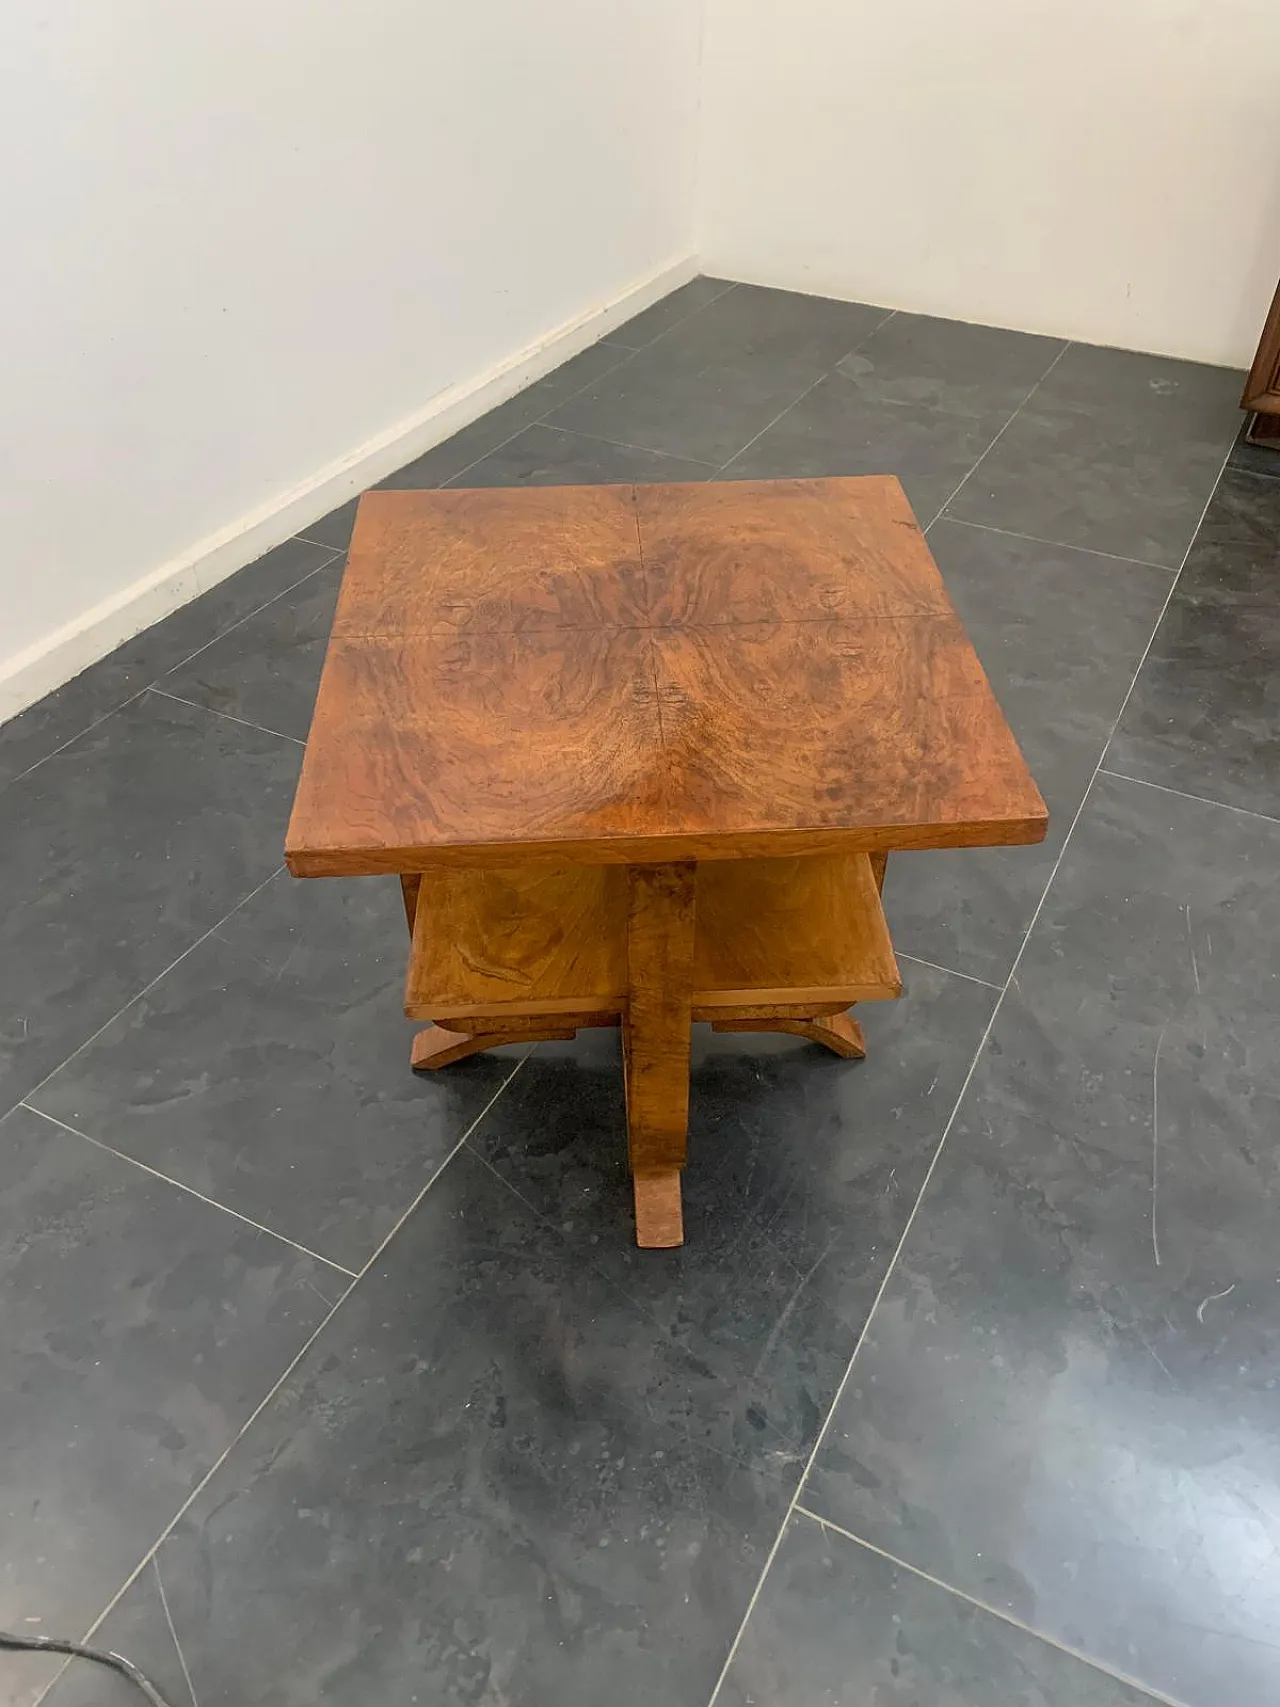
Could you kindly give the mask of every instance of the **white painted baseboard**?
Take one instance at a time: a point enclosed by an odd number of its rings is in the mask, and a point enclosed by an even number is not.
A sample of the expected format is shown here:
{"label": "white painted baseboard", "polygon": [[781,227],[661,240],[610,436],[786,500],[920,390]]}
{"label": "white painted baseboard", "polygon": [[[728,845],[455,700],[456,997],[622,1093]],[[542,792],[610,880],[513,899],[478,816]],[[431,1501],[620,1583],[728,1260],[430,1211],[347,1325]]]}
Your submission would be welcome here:
{"label": "white painted baseboard", "polygon": [[0,666],[0,723],[10,718],[135,635],[486,413],[696,275],[696,258],[686,255],[639,279],[618,296],[557,327],[497,365],[434,396],[416,413],[325,467],[303,483],[253,510],[74,618]]}

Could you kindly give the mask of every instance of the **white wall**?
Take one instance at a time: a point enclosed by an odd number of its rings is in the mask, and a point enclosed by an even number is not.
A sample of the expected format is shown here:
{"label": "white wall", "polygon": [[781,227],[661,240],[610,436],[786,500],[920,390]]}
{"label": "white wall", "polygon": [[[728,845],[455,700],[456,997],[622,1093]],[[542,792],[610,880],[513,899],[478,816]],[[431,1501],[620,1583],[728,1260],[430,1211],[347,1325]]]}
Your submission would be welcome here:
{"label": "white wall", "polygon": [[709,0],[704,50],[703,268],[726,276],[1224,364],[1247,364],[1280,270],[1280,0]]}
{"label": "white wall", "polygon": [[171,604],[273,542],[272,514],[291,491],[293,526],[347,495],[332,488],[310,503],[295,492],[415,420],[422,450],[438,435],[420,426],[437,394],[469,385],[693,251],[699,0],[195,0],[6,0],[0,16],[0,674],[31,698],[50,644],[62,676],[88,661],[66,637],[90,612],[91,654],[163,612],[129,590],[154,582]]}

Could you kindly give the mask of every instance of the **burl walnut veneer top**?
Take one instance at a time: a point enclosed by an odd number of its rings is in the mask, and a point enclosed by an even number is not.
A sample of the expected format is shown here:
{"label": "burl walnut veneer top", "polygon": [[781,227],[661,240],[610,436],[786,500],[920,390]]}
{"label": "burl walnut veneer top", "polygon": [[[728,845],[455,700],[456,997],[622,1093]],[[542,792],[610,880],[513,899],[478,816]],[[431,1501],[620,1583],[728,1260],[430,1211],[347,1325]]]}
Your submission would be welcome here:
{"label": "burl walnut veneer top", "polygon": [[1036,842],[1045,835],[1046,811],[896,478],[865,478],[645,486],[369,492],[361,502],[288,835],[289,869],[302,876],[408,872],[439,863],[630,862]]}

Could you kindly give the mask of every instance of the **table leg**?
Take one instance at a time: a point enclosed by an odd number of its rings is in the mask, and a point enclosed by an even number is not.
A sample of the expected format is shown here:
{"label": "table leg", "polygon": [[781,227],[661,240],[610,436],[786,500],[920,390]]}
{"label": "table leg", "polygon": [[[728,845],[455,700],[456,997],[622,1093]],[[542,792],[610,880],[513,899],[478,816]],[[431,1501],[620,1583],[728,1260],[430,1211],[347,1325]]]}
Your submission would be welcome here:
{"label": "table leg", "polygon": [[888,854],[886,850],[878,852],[873,852],[868,856],[878,892],[882,894],[885,880]]}
{"label": "table leg", "polygon": [[683,1242],[679,1175],[686,1158],[694,937],[695,866],[692,861],[658,866],[636,866],[629,869],[627,940],[628,1006],[623,1026],[629,1157],[634,1183],[637,1243],[646,1248],[674,1247]]}

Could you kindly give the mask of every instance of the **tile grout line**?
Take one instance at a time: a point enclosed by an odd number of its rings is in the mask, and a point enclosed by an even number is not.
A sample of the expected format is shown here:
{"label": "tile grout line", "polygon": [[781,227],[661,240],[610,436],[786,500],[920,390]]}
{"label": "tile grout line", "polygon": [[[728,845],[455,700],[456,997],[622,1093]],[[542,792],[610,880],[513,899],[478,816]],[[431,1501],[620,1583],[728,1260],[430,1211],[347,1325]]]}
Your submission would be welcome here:
{"label": "tile grout line", "polygon": [[1023,410],[1072,345],[1068,339],[1062,346],[1051,362],[1010,415],[1006,421],[945,501],[923,531],[927,534],[934,524],[945,515],[948,508]]}
{"label": "tile grout line", "polygon": [[894,308],[884,312],[882,318],[835,361],[821,373],[799,394],[715,470],[715,478],[721,474],[808,396],[816,387],[837,370],[839,363],[859,350],[900,312]]}
{"label": "tile grout line", "polygon": [[1167,593],[1137,667],[1110,731],[1089,785],[1090,790],[1104,766],[1106,757],[1143,668],[1147,661],[1162,623],[1174,597],[1179,582],[1204,523],[1205,517],[1223,479],[1234,445],[1234,441],[1225,456],[1192,531],[1189,541]]}
{"label": "tile grout line", "polygon": [[219,641],[240,628],[262,612],[301,586],[345,555],[345,550],[308,540],[304,543],[316,545],[318,549],[327,550],[330,555],[313,569],[308,571],[271,598],[267,599],[185,656],[146,685],[142,692],[176,672]]}
{"label": "tile grout line", "polygon": [[1157,790],[1181,798],[1247,816],[1267,823],[1280,824],[1280,818],[1178,789],[1146,779],[1139,778],[1110,769],[1104,765],[1099,768],[1099,774],[1139,786]]}
{"label": "tile grout line", "polygon": [[283,739],[304,748],[306,743],[297,738],[225,712],[213,707],[206,706],[153,685],[143,691],[236,724],[276,738]]}
{"label": "tile grout line", "polygon": [[150,685],[149,683],[143,686],[106,712],[95,718],[63,743],[0,786],[0,793],[31,775],[43,765],[58,756],[95,729],[140,699]]}
{"label": "tile grout line", "polygon": [[17,1105],[70,1135],[76,1137],[157,1180],[165,1183],[253,1229],[285,1244],[301,1254],[352,1279],[356,1278],[356,1272],[264,1224],[205,1194],[184,1182],[162,1172],[24,1100]]}
{"label": "tile grout line", "polygon": [[[731,281],[725,288],[709,301],[692,310],[646,345],[636,348],[632,348],[616,343],[611,343],[607,336],[603,336],[577,354],[585,354],[586,350],[595,348],[602,344],[609,344],[611,348],[620,349],[626,352],[622,359],[604,373],[586,382],[575,391],[560,399],[540,415],[536,416],[525,422],[513,433],[488,449],[444,481],[438,483],[436,487],[431,489],[442,490],[452,486],[466,474],[490,456],[507,447],[530,427],[536,425],[554,426],[550,419],[551,415],[575,400],[611,374],[615,373],[628,365],[640,355],[660,342],[667,334],[705,310],[737,288],[736,283]],[[512,401],[543,381],[535,381],[532,386],[524,388],[505,401]],[[550,378],[557,370],[553,369],[550,374],[544,376],[544,380]],[[564,432],[573,430],[555,427],[554,430]],[[623,448],[644,449],[647,447],[626,446]],[[432,446],[423,455],[429,454],[429,450],[438,447]],[[476,421],[482,420],[485,416],[479,416]],[[440,443],[448,443],[447,438]],[[577,358],[571,356],[570,361]],[[669,454],[658,452],[657,454]],[[362,494],[356,494],[357,498]]]}
{"label": "tile grout line", "polygon": [[[349,547],[335,547],[326,542],[315,539],[314,537],[304,533],[299,533],[289,537],[295,540],[333,551],[339,556],[345,555]],[[355,494],[356,501],[363,493]],[[321,567],[327,567],[327,563]],[[345,500],[349,502],[353,500]]]}
{"label": "tile grout line", "polygon": [[[627,349],[630,354],[639,354],[660,342],[679,327],[703,313],[713,305],[740,287],[740,281],[719,281],[724,288],[674,321],[646,343],[639,346],[624,345],[606,332],[598,342],[608,343],[614,347]],[[661,305],[674,292],[650,305],[652,309]],[[620,326],[624,329],[631,322],[623,321]],[[697,274],[691,282],[707,275]],[[632,317],[637,318],[650,310],[641,310],[639,315]]]}
{"label": "tile grout line", "polygon": [[[597,433],[587,433],[575,428],[570,428],[558,425],[548,419],[544,418],[528,425],[540,425],[549,430],[567,437],[582,438],[616,447],[640,452],[646,455],[674,462],[687,463],[716,473],[716,465],[701,459],[655,449],[651,447],[607,437]],[[631,483],[626,481],[612,482],[624,485]]]}
{"label": "tile grout line", "polygon": [[762,437],[781,421],[790,411],[798,406],[835,368],[831,368],[820,374],[743,445],[715,469],[712,479],[718,479],[732,463],[742,456]]}
{"label": "tile grout line", "polygon": [[[541,414],[521,424],[516,431],[488,449],[445,480],[438,483],[436,487],[427,489],[443,490],[452,487],[466,474],[490,457],[511,444],[529,428],[536,425],[551,425],[549,417],[562,407],[575,400],[600,381],[628,365],[642,352],[628,349],[622,359],[604,373],[586,382],[577,390],[557,402]],[[505,401],[511,402],[534,387],[526,387]],[[613,348],[624,349],[624,346],[614,345]],[[484,416],[479,416],[476,421],[484,420]],[[598,347],[589,344],[588,349]],[[543,379],[549,379],[552,375],[546,375]],[[604,338],[597,342],[608,342]],[[542,382],[533,382],[535,386]],[[586,354],[585,350],[578,354]],[[422,453],[426,456],[430,451]],[[447,438],[442,444],[448,443]],[[552,374],[557,370],[552,369]]]}
{"label": "tile grout line", "polygon": [[[57,747],[6,783],[0,785],[0,794],[6,788],[32,774],[35,770],[73,745],[94,729],[137,701],[150,689],[154,688],[156,684],[174,673],[217,642],[237,629],[297,588],[324,569],[329,568],[336,559],[345,555],[344,551],[307,538],[304,543],[314,545],[318,548],[329,551],[331,555],[322,563],[308,571],[271,598],[264,601],[229,626],[220,630],[210,639],[176,662],[169,668],[151,680],[146,682],[133,693],[99,717],[95,718]],[[137,632],[143,634],[166,619],[162,617],[147,627]],[[172,615],[187,606],[180,605],[166,615]],[[303,536],[295,535],[289,539],[301,538]],[[112,653],[106,653],[103,658],[109,658]],[[55,688],[52,692],[56,693],[60,690]],[[249,563],[244,568],[253,567]],[[203,591],[213,591],[212,587]],[[282,544],[290,543],[287,539]],[[262,559],[254,559],[255,563]],[[94,663],[105,661],[101,659]],[[196,597],[202,596],[197,592]],[[194,599],[187,602],[194,603]],[[90,665],[85,669],[94,667]],[[127,644],[126,640],[121,645]],[[129,638],[137,638],[136,635]]]}
{"label": "tile grout line", "polygon": [[1187,1707],[1184,1703],[1125,1673],[1116,1670],[1083,1652],[1022,1621],[1012,1614],[976,1597],[905,1561],[802,1505],[797,1504],[794,1511],[819,1526],[824,1531],[830,1531],[913,1576],[974,1607],[1046,1645],[1082,1663],[1097,1672],[1137,1690],[1146,1697],[1167,1707]]}
{"label": "tile grout line", "polygon": [[1161,569],[1170,574],[1178,574],[1177,568],[1169,564],[1134,558],[1060,541],[1053,541],[1018,531],[1001,528],[955,516],[944,516],[941,512],[934,520],[944,519],[955,525],[1023,540],[1059,550],[1068,550],[1138,567]]}
{"label": "tile grout line", "polygon": [[219,930],[244,906],[285,870],[282,864],[273,869],[266,878],[238,900],[233,907],[195,939],[163,969],[138,990],[35,1085],[26,1090],[14,1107],[34,1096],[59,1072],[73,1061],[111,1025],[139,1001],[191,953]]}
{"label": "tile grout line", "polygon": [[[157,1558],[160,1548],[260,1415],[264,1411],[364,1277],[375,1264],[516,1076],[529,1054],[519,1058],[486,1103],[439,1164],[342,1293],[298,1349],[281,1374],[243,1422],[230,1441],[191,1490],[167,1524],[86,1631],[82,1641],[88,1643],[149,1563]],[[40,1707],[71,1662],[69,1656],[31,1705]]]}
{"label": "tile grout line", "polygon": [[[559,401],[544,414],[525,423],[513,434],[442,483],[440,489],[452,486],[466,473],[490,456],[509,445],[532,425],[544,425],[556,431],[654,455],[668,457],[676,461],[692,462],[711,470],[711,478],[715,478],[793,408],[838,366],[838,361],[822,373],[744,445],[718,466],[696,458],[682,457],[670,452],[581,432],[577,429],[559,426],[550,418],[587,391],[660,343],[670,334],[728,295],[737,285],[732,283],[728,289],[690,313],[640,349],[629,351],[627,357],[595,380],[589,381],[578,391]],[[881,320],[837,360],[842,360],[859,349],[900,311],[895,309],[885,310]]]}
{"label": "tile grout line", "polygon": [[986,979],[909,954],[900,950],[894,950],[897,960],[903,960],[938,971],[946,975],[957,977],[998,992],[1002,986]]}
{"label": "tile grout line", "polygon": [[846,1367],[801,1474],[786,1513],[764,1563],[707,1705],[714,1707],[790,1520],[832,1423],[876,1313],[891,1280],[952,1129],[1034,931],[1102,767],[1103,760],[1140,675],[1227,466],[1228,450],[1195,525],[1178,569],[1159,612],[1093,772],[1074,815],[1006,979],[984,1029],[900,1237],[865,1318]]}
{"label": "tile grout line", "polygon": [[[563,1243],[565,1239],[564,1229],[539,1207],[504,1173],[470,1142],[469,1136],[465,1146],[469,1156],[488,1172],[502,1188],[516,1198],[540,1226]],[[650,1323],[657,1338],[668,1347],[680,1354],[681,1348],[675,1333],[663,1324],[657,1313],[643,1298],[612,1277],[588,1257],[587,1266],[592,1268],[610,1290],[623,1298]],[[705,1449],[742,1468],[748,1467],[745,1461],[726,1450],[703,1441]],[[778,1429],[774,1430],[776,1437],[789,1446],[792,1441]],[[724,1378],[716,1375],[715,1380],[729,1392],[729,1382]],[[640,1412],[631,1409],[621,1400],[614,1400],[633,1415],[642,1416]]]}
{"label": "tile grout line", "polygon": [[[1273,472],[1251,468],[1237,463],[1230,471],[1234,474],[1242,474],[1251,478],[1275,481],[1280,479],[1280,467]],[[1277,460],[1280,461],[1280,453],[1277,453]],[[1238,447],[1234,444],[1233,451]]]}
{"label": "tile grout line", "polygon": [[[489,456],[504,448],[510,444],[531,426],[538,425],[548,426],[559,432],[569,432],[575,430],[555,426],[550,417],[573,401],[582,396],[595,385],[624,368],[646,351],[653,348],[663,340],[667,335],[694,318],[738,288],[736,281],[730,281],[725,288],[707,302],[697,307],[665,329],[647,344],[635,349],[615,342],[609,347],[626,350],[626,354],[621,360],[603,374],[586,382],[578,390],[559,400],[542,414],[523,424],[518,431],[464,467],[446,481],[441,483],[441,488],[451,485]],[[647,450],[648,447],[624,445],[620,448]],[[610,343],[606,335],[596,343]],[[655,452],[651,454],[666,455],[670,453]],[[599,436],[582,434],[583,438]],[[602,440],[600,442],[613,443],[616,441]],[[590,345],[586,348],[594,348],[598,345]],[[713,467],[709,463],[702,466]]]}

